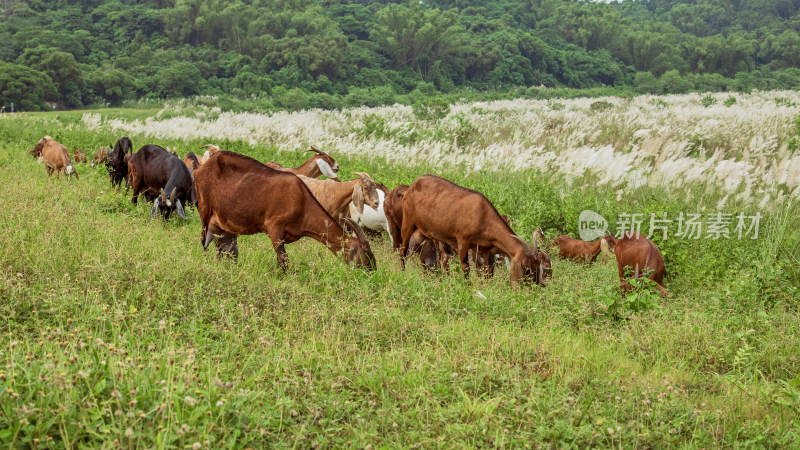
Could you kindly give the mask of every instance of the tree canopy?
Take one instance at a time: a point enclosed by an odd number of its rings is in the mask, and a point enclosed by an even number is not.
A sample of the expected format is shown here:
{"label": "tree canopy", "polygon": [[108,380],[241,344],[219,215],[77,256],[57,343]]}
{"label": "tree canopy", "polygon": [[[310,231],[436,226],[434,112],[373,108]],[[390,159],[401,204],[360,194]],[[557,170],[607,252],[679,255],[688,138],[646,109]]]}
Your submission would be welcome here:
{"label": "tree canopy", "polygon": [[[612,3],[566,0],[425,0],[421,1],[305,0],[83,0],[5,0],[0,9],[0,61],[4,63],[3,84],[27,110],[41,107],[44,99],[56,100],[63,109],[103,102],[114,105],[140,97],[165,98],[201,94],[245,96],[275,95],[315,96],[311,104],[321,105],[333,98],[367,92],[370,102],[392,101],[392,94],[411,94],[420,84],[431,83],[439,92],[500,90],[534,86],[575,88],[616,87],[655,93],[763,88],[794,88],[800,85],[800,0],[628,0]],[[35,71],[42,88],[21,91],[7,86],[30,84]],[[3,90],[2,104],[14,101]]]}

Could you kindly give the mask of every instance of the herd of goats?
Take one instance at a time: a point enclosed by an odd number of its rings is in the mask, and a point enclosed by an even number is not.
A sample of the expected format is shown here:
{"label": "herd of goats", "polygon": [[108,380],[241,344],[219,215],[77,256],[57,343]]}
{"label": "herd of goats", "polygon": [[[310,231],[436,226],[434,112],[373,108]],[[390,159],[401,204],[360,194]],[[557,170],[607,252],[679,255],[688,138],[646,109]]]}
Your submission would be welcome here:
{"label": "herd of goats", "polygon": [[[306,236],[315,239],[356,267],[375,270],[376,262],[363,228],[387,232],[393,248],[399,250],[403,269],[407,256],[417,253],[426,272],[447,269],[450,258],[457,255],[466,278],[472,261],[480,272],[491,278],[496,262],[504,258],[509,270],[512,285],[536,283],[544,287],[552,276],[551,260],[539,244],[545,242],[544,232],[538,227],[531,245],[513,231],[507,216],[501,215],[483,194],[434,175],[422,175],[410,185],[400,185],[391,191],[365,173],[353,172],[358,178],[344,183],[338,179],[339,166],[328,154],[312,147],[313,156],[297,168],[286,168],[274,162],[263,163],[245,155],[223,150],[210,143],[202,158],[190,152],[181,160],[177,153],[152,144],[145,145],[134,153],[131,140],[123,136],[110,150],[100,147],[90,165],[105,164],[113,187],[120,187],[123,181],[133,191],[132,203],[136,204],[140,193],[152,204],[150,218],[159,213],[167,220],[173,211],[186,220],[185,206],[194,205],[202,222],[201,240],[204,250],[214,241],[220,255],[238,258],[237,236],[264,233],[268,235],[277,254],[278,264],[284,271],[288,263],[285,245]],[[667,294],[662,285],[665,269],[661,253],[653,242],[637,232],[626,231],[618,238],[608,233],[597,241],[589,242],[562,235],[551,242],[563,258],[594,262],[602,250],[615,253],[622,288],[629,291],[628,277],[647,276],[657,283],[661,295]],[[64,173],[78,178],[67,148],[46,135],[28,152],[45,165],[48,175]],[[86,155],[75,147],[75,162],[87,163]]]}

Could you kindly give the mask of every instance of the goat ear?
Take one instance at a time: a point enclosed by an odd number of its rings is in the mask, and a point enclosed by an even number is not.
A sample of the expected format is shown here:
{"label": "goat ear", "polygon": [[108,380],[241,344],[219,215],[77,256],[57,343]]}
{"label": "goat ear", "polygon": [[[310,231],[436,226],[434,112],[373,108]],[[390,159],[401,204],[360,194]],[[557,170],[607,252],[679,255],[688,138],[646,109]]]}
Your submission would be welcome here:
{"label": "goat ear", "polygon": [[523,282],[524,276],[524,272],[521,263],[517,258],[513,258],[511,262],[509,270],[512,286],[518,288],[519,284]]}
{"label": "goat ear", "polygon": [[151,210],[149,218],[150,216],[151,220],[157,214],[160,200],[161,199],[157,197],[154,202],[154,204]]}
{"label": "goat ear", "polygon": [[364,211],[364,196],[361,185],[354,187],[352,201],[361,215]]}
{"label": "goat ear", "polygon": [[180,200],[176,200],[176,209],[179,216],[181,218],[184,220],[187,220],[184,209],[182,205]]}
{"label": "goat ear", "polygon": [[315,161],[322,174],[329,178],[334,179],[338,178],[337,174],[336,174],[327,162],[320,158]]}
{"label": "goat ear", "polygon": [[538,242],[540,229],[537,229],[533,236],[533,252],[535,256],[538,256],[539,246]]}

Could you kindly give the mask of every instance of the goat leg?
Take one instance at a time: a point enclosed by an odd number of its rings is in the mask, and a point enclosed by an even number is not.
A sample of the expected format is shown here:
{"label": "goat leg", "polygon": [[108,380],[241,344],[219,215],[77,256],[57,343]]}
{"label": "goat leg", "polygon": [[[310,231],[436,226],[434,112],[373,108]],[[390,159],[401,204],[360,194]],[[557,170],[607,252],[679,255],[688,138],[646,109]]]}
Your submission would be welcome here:
{"label": "goat leg", "polygon": [[404,232],[401,247],[400,256],[401,270],[405,270],[405,260],[407,256],[409,249],[409,244],[412,232],[408,232],[406,235]]}
{"label": "goat leg", "polygon": [[487,251],[479,253],[476,251],[480,258],[478,258],[481,262],[482,267],[482,272],[485,277],[490,278],[493,276],[494,259],[494,255]]}
{"label": "goat leg", "polygon": [[274,249],[277,255],[277,262],[282,271],[285,272],[288,266],[288,257],[287,253],[285,249],[284,232],[281,230],[269,230],[269,235]]}
{"label": "goat leg", "polygon": [[138,197],[140,192],[141,184],[140,180],[138,177],[134,177],[132,184],[132,198],[131,200],[133,205],[136,205],[138,201]]}
{"label": "goat leg", "polygon": [[436,245],[437,245],[438,258],[440,266],[443,268],[446,273],[449,273],[449,261],[451,257],[454,253],[449,245],[443,242],[439,241]]}
{"label": "goat leg", "polygon": [[469,261],[469,248],[467,244],[462,243],[458,243],[458,250],[459,258],[461,262],[462,270],[464,273],[464,278],[467,279],[469,275],[470,268]]}

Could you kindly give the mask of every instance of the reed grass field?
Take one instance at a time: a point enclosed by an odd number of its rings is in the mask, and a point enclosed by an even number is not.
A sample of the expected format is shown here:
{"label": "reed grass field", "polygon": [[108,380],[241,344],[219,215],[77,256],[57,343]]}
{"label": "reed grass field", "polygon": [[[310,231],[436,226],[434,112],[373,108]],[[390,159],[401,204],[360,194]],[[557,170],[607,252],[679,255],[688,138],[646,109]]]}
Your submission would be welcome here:
{"label": "reed grass field", "polygon": [[[265,114],[223,112],[208,97],[172,102],[160,109],[113,109],[0,115],[0,446],[14,448],[255,448],[674,447],[800,447],[800,214],[800,94],[794,91],[735,94],[477,103],[419,109],[403,106]],[[202,251],[198,212],[187,208],[188,221],[149,219],[149,204],[131,205],[129,192],[111,189],[106,168],[75,164],[81,179],[48,178],[44,167],[26,152],[44,135],[89,154],[128,135],[137,149],[148,142],[176,149],[181,156],[209,143],[256,158],[295,167],[308,158],[310,144],[327,152],[338,161],[344,181],[358,170],[391,188],[432,172],[479,191],[512,220],[512,228],[527,239],[541,226],[549,240],[562,233],[578,238],[581,211],[599,212],[617,232],[620,217],[641,213],[643,233],[650,232],[650,218],[699,214],[706,228],[696,237],[678,237],[676,221],[665,239],[659,231],[652,238],[665,257],[668,297],[660,298],[646,289],[622,301],[614,254],[591,265],[564,260],[550,247],[554,275],[548,286],[514,289],[502,263],[490,280],[472,273],[466,281],[455,262],[448,273],[425,274],[414,257],[403,272],[386,235],[370,240],[378,268],[370,273],[348,266],[319,243],[306,238],[287,246],[290,268],[283,274],[267,236],[240,236],[238,263]],[[730,236],[710,236],[709,222],[719,213],[730,214]],[[753,229],[736,230],[737,217],[759,217],[757,238]]]}

